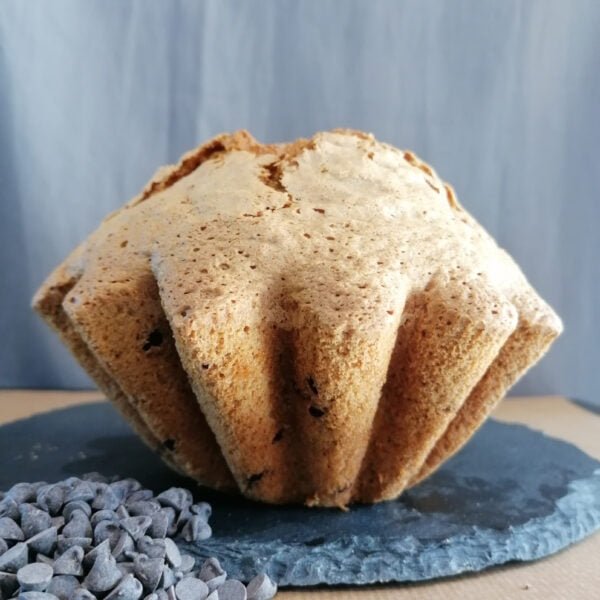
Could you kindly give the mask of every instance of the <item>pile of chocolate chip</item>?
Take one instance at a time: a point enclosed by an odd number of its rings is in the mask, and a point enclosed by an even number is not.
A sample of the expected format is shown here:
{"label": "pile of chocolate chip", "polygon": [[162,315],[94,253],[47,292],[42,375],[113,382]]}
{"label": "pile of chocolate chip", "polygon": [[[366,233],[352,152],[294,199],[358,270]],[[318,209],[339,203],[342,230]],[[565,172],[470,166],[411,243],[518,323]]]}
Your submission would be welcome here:
{"label": "pile of chocolate chip", "polygon": [[56,483],[19,483],[0,496],[0,600],[15,598],[22,600],[213,600],[268,600],[276,595],[277,587],[266,574],[257,575],[247,586],[237,580],[229,579],[216,558],[209,558],[197,567],[194,557],[181,553],[173,538],[181,537],[188,542],[206,540],[212,533],[208,520],[211,514],[211,506],[203,502],[194,504],[191,492],[183,488],[170,488],[156,496],[134,479],[109,480],[100,474],[92,473],[79,478],[75,477]]}

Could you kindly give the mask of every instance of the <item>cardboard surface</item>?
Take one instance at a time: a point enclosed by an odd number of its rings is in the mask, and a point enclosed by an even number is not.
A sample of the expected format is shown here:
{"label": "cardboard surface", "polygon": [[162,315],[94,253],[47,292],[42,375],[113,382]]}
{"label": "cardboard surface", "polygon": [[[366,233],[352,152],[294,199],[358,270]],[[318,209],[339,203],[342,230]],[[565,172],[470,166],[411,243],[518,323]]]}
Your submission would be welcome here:
{"label": "cardboard surface", "polygon": [[[282,592],[278,597],[288,600],[297,599],[319,600],[324,599],[358,598],[362,600],[413,599],[439,600],[494,598],[510,599],[515,598],[542,599],[546,600],[554,598],[593,599],[600,598],[600,535],[596,534],[558,554],[538,562],[496,568],[480,574],[415,585],[380,586],[367,588],[320,589]],[[500,420],[523,423],[557,437],[570,441],[592,456],[600,459],[600,417],[561,398],[555,397],[513,399],[504,401],[496,412],[495,417]],[[101,399],[98,392],[53,392],[0,390],[0,424],[40,412],[83,402]],[[535,457],[524,457],[524,460],[535,460]]]}

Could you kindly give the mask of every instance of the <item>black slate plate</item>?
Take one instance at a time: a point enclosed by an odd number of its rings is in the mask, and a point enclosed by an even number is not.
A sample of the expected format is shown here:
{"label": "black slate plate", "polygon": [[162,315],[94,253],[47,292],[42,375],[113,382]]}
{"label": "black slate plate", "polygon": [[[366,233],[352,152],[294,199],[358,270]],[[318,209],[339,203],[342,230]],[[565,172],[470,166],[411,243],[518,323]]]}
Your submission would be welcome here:
{"label": "black slate plate", "polygon": [[[530,560],[551,554],[600,528],[600,463],[571,445],[522,426],[488,421],[471,442],[436,474],[395,501],[372,506],[355,507],[348,511],[266,506],[197,488],[197,498],[213,502],[213,539],[187,549],[201,557],[213,554],[221,558],[231,576],[245,579],[264,569],[282,585],[357,584],[391,581],[415,581],[473,571],[515,560]],[[132,434],[131,430],[108,403],[98,403],[51,412],[0,427],[0,489],[6,489],[17,481],[57,480],[91,471],[134,477],[157,492],[172,485],[194,486],[192,482],[173,473]]]}

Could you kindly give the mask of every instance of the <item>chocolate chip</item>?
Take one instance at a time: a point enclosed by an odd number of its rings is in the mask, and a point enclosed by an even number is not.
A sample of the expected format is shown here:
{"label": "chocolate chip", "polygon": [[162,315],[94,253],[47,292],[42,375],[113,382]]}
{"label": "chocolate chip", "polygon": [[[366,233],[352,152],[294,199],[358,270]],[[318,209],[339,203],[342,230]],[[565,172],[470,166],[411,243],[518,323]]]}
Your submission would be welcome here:
{"label": "chocolate chip", "polygon": [[212,509],[209,503],[203,502],[199,502],[190,506],[191,513],[199,516],[203,517],[206,522],[211,518]]}
{"label": "chocolate chip", "polygon": [[9,517],[2,517],[0,520],[0,538],[10,541],[21,541],[25,539],[24,533],[17,523],[13,519]]}
{"label": "chocolate chip", "polygon": [[163,341],[163,335],[161,331],[157,329],[151,331],[146,340],[142,348],[145,353],[154,347],[160,347]]}
{"label": "chocolate chip", "polygon": [[316,418],[320,418],[321,417],[325,414],[325,410],[315,405],[310,405],[309,410],[310,415]]}
{"label": "chocolate chip", "polygon": [[26,543],[30,550],[34,552],[49,556],[55,550],[57,543],[57,527],[50,527],[29,538]]}
{"label": "chocolate chip", "polygon": [[119,518],[115,511],[106,509],[99,510],[90,516],[90,521],[92,527],[95,527],[99,522],[104,521],[113,521],[118,522]]}
{"label": "chocolate chip", "polygon": [[202,541],[211,537],[212,531],[210,526],[203,517],[196,515],[192,515],[182,529],[181,534],[184,540],[188,542]]}
{"label": "chocolate chip", "polygon": [[121,562],[117,561],[117,566],[121,572],[123,576],[127,575],[128,574],[135,574],[135,572],[134,563],[129,561],[123,562]]}
{"label": "chocolate chip", "polygon": [[155,499],[163,506],[167,506],[173,508],[178,511],[183,511],[189,508],[193,501],[192,493],[188,490],[183,488],[172,487],[160,493]]}
{"label": "chocolate chip", "polygon": [[163,447],[167,450],[172,452],[175,449],[176,443],[175,439],[169,438],[162,442]]}
{"label": "chocolate chip", "polygon": [[126,553],[134,550],[135,546],[134,542],[132,538],[127,532],[123,532],[120,537],[113,550],[112,553],[116,560],[120,560],[121,558],[125,557]]}
{"label": "chocolate chip", "polygon": [[26,544],[21,541],[0,556],[0,571],[11,573],[16,573],[18,570],[26,565],[28,561],[28,549]]}
{"label": "chocolate chip", "polygon": [[180,512],[177,518],[176,527],[177,527],[177,531],[180,531],[185,525],[192,516],[192,514],[189,509],[188,507]]}
{"label": "chocolate chip", "polygon": [[86,481],[80,481],[67,492],[65,498],[65,503],[76,501],[81,501],[88,502],[92,501],[96,497],[96,493],[90,482]]}
{"label": "chocolate chip", "polygon": [[100,473],[98,472],[88,472],[82,476],[82,480],[97,483],[108,483],[108,478]]}
{"label": "chocolate chip", "polygon": [[53,574],[53,568],[47,564],[35,562],[24,566],[17,571],[17,578],[21,592],[34,591],[45,591],[52,580]]}
{"label": "chocolate chip", "polygon": [[12,573],[0,572],[0,597],[6,598],[10,598],[17,589],[19,585],[17,579],[16,574]]}
{"label": "chocolate chip", "polygon": [[84,581],[85,586],[92,592],[96,593],[109,591],[119,582],[122,577],[121,572],[118,568],[115,559],[109,554],[102,553],[98,555]]}
{"label": "chocolate chip", "polygon": [[134,479],[130,478],[122,479],[109,484],[109,486],[112,489],[116,496],[120,498],[123,503],[129,495],[138,490],[142,488],[140,482]]}
{"label": "chocolate chip", "polygon": [[70,520],[68,522],[64,527],[61,533],[66,538],[68,537],[91,538],[93,534],[91,525],[88,517],[85,512],[79,509],[75,509],[71,514]]}
{"label": "chocolate chip", "polygon": [[264,475],[264,470],[263,472],[257,473],[250,475],[247,479],[247,484],[249,488],[251,487],[261,480]]}
{"label": "chocolate chip", "polygon": [[79,587],[73,591],[72,596],[71,594],[70,600],[96,600],[96,597],[88,590],[82,587]]}
{"label": "chocolate chip", "polygon": [[80,500],[70,502],[64,506],[62,511],[62,515],[68,523],[72,515],[75,510],[79,510],[83,512],[89,518],[92,513],[92,509],[88,503]]}
{"label": "chocolate chip", "polygon": [[92,508],[95,510],[116,510],[122,501],[115,493],[113,489],[109,486],[97,493],[92,502]]}
{"label": "chocolate chip", "polygon": [[175,587],[175,592],[178,600],[205,600],[209,593],[208,587],[202,580],[192,577],[186,578],[179,581]]}
{"label": "chocolate chip", "polygon": [[199,577],[207,583],[210,591],[212,591],[220,586],[226,580],[227,574],[225,570],[221,566],[217,558],[213,557],[204,561],[199,572]]}
{"label": "chocolate chip", "polygon": [[208,587],[211,592],[217,590],[226,580],[226,575],[224,574],[212,578],[212,579],[207,580],[206,583]]}
{"label": "chocolate chip", "polygon": [[163,507],[159,512],[167,516],[168,522],[167,532],[167,536],[174,536],[177,532],[178,522],[176,510],[170,507]]}
{"label": "chocolate chip", "polygon": [[155,513],[159,511],[161,508],[160,504],[155,500],[148,500],[146,501],[138,501],[127,505],[127,510],[131,516],[151,516]]}
{"label": "chocolate chip", "polygon": [[144,554],[151,558],[165,558],[166,554],[166,539],[153,539],[147,536],[143,536],[137,543],[137,548],[139,552]]}
{"label": "chocolate chip", "polygon": [[18,483],[14,485],[6,492],[6,496],[11,498],[18,504],[20,504],[35,501],[37,494],[37,488],[35,484],[27,483]]}
{"label": "chocolate chip", "polygon": [[170,565],[177,569],[181,566],[182,558],[179,549],[175,543],[169,538],[165,539],[166,558]]}
{"label": "chocolate chip", "polygon": [[111,554],[110,539],[105,539],[104,541],[97,545],[86,554],[83,559],[83,564],[86,569],[91,568],[96,560],[100,555],[105,555],[107,556]]}
{"label": "chocolate chip", "polygon": [[133,503],[133,502],[149,500],[153,499],[154,497],[152,490],[146,489],[141,489],[131,493],[127,498],[127,503]]}
{"label": "chocolate chip", "polygon": [[7,517],[15,520],[19,518],[19,506],[15,500],[7,496],[0,500],[0,518]]}
{"label": "chocolate chip", "polygon": [[239,581],[234,579],[231,579],[224,582],[218,589],[218,594],[219,600],[247,600],[247,594],[245,586]]}
{"label": "chocolate chip", "polygon": [[137,600],[143,595],[143,588],[142,583],[131,574],[127,574],[122,579],[118,585],[105,597],[105,600]]}
{"label": "chocolate chip", "polygon": [[181,561],[180,570],[184,573],[191,572],[195,565],[195,560],[193,556],[186,554],[181,554]]}
{"label": "chocolate chip", "polygon": [[165,565],[163,567],[162,576],[160,582],[160,584],[163,589],[167,589],[172,586],[176,584],[182,577],[177,578],[174,571],[169,566]]}
{"label": "chocolate chip", "polygon": [[40,553],[37,553],[35,558],[36,562],[39,562],[53,566],[54,562],[54,560],[48,556]]}
{"label": "chocolate chip", "polygon": [[86,553],[91,547],[92,545],[92,538],[82,537],[74,537],[66,538],[59,534],[57,544],[57,552],[60,554],[64,553],[66,550],[74,546],[81,546]]}
{"label": "chocolate chip", "polygon": [[259,574],[250,581],[247,586],[247,592],[248,600],[270,600],[277,594],[277,585],[265,574]]}
{"label": "chocolate chip", "polygon": [[134,571],[136,576],[148,592],[154,591],[157,587],[163,573],[164,562],[162,558],[148,558],[143,556],[139,556],[134,559]]}
{"label": "chocolate chip", "polygon": [[69,575],[80,576],[84,574],[82,562],[84,557],[84,551],[82,547],[75,545],[63,552],[54,562],[54,572],[58,575]]}
{"label": "chocolate chip", "polygon": [[152,524],[152,519],[148,516],[136,516],[123,519],[120,520],[119,524],[135,541],[141,538]]}
{"label": "chocolate chip", "polygon": [[64,503],[64,499],[65,493],[63,488],[58,485],[46,485],[39,489],[37,493],[37,499],[36,501],[39,508],[48,512],[52,516],[58,515]]}
{"label": "chocolate chip", "polygon": [[115,547],[121,535],[122,531],[118,522],[110,521],[101,521],[96,526],[94,530],[94,544],[98,545],[102,542],[107,539],[110,541],[111,548]]}
{"label": "chocolate chip", "polygon": [[38,533],[47,529],[52,526],[51,517],[48,513],[38,508],[32,504],[21,504],[19,507],[21,528],[26,538],[30,538]]}
{"label": "chocolate chip", "polygon": [[69,600],[74,592],[80,585],[78,580],[76,577],[67,575],[59,575],[53,577],[46,591],[62,600]]}
{"label": "chocolate chip", "polygon": [[120,505],[116,510],[115,512],[119,519],[119,520],[128,518],[131,516],[125,505]]}
{"label": "chocolate chip", "polygon": [[148,532],[153,538],[165,538],[169,527],[169,519],[166,513],[161,510],[153,514],[151,518],[151,525]]}
{"label": "chocolate chip", "polygon": [[18,595],[18,600],[61,600],[53,594],[47,592],[31,591],[23,592]]}

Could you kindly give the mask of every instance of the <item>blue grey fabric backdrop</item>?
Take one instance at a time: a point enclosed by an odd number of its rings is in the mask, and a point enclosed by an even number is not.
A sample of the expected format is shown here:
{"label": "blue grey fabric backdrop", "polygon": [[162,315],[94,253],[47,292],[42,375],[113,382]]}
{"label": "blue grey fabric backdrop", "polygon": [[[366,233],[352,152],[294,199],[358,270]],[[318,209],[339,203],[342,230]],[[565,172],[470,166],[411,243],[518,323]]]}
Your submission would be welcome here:
{"label": "blue grey fabric backdrop", "polygon": [[51,333],[29,310],[30,297],[45,275],[109,212],[138,191],[158,164],[175,161],[182,152],[217,132],[246,128],[263,141],[281,141],[339,125],[363,129],[400,147],[413,149],[455,186],[461,201],[515,257],[538,290],[562,314],[567,330],[546,359],[517,386],[518,393],[564,393],[600,402],[599,290],[600,158],[600,3],[594,0],[312,1],[68,1],[0,0],[0,386],[88,387],[90,382]]}

